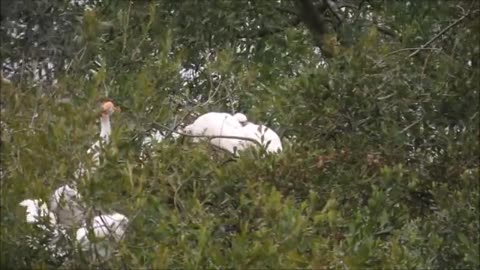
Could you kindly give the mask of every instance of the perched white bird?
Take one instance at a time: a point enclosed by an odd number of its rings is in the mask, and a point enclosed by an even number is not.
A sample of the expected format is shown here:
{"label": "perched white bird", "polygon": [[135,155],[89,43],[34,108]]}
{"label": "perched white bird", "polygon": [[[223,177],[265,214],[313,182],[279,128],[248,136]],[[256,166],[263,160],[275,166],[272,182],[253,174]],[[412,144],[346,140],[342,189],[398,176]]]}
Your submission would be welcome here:
{"label": "perched white bird", "polygon": [[[106,258],[111,255],[115,248],[115,244],[122,240],[128,227],[129,219],[121,213],[114,213],[112,214],[95,216],[90,223],[85,220],[79,220],[81,227],[76,230],[75,238],[80,245],[82,252],[92,252],[93,258]],[[54,256],[58,258],[63,257],[68,254],[67,250],[71,249],[68,245],[70,238],[65,227],[58,223],[55,215],[50,211],[45,203],[38,199],[28,199],[21,202],[20,206],[26,207],[26,219],[27,223],[34,224],[44,232],[40,235],[27,236],[27,243],[31,248],[36,249],[42,247]],[[61,188],[64,193],[69,193],[73,191],[68,186],[64,186],[56,191],[54,195],[58,195]],[[46,226],[41,220],[48,217],[49,222]],[[90,233],[94,238],[90,240]],[[48,239],[47,243],[43,239]]]}
{"label": "perched white bird", "polygon": [[[97,254],[100,258],[105,258],[110,256],[115,248],[114,244],[122,240],[127,229],[129,221],[127,217],[119,213],[115,213],[108,215],[100,215],[93,218],[91,228],[88,223],[83,227],[77,230],[76,234],[76,238],[83,252],[89,251],[92,252],[93,258],[97,258]],[[90,231],[94,237],[93,241],[90,241],[89,236]]]}
{"label": "perched white bird", "polygon": [[97,166],[99,165],[99,157],[101,144],[102,145],[108,144],[110,141],[111,129],[111,125],[110,116],[115,112],[119,112],[120,108],[115,106],[111,100],[104,100],[101,105],[102,111],[100,121],[100,128],[101,126],[100,135],[100,140],[96,141],[90,148],[87,153],[93,155],[93,159]]}
{"label": "perched white bird", "polygon": [[[270,153],[274,153],[282,151],[282,142],[278,135],[271,129],[263,125],[257,125],[248,121],[247,117],[241,113],[236,113],[233,116],[227,113],[210,112],[199,117],[193,123],[185,128],[186,133],[194,135],[219,136],[232,136],[249,138],[256,141],[266,147],[266,151]],[[224,149],[232,153],[236,151],[240,151],[252,146],[257,146],[254,142],[247,140],[219,138],[215,138],[210,141],[211,143]]]}
{"label": "perched white bird", "polygon": [[[100,139],[95,142],[87,151],[87,154],[91,156],[95,167],[90,168],[90,172],[93,173],[100,164],[100,157],[101,149],[102,145],[107,145],[110,141],[111,129],[111,125],[110,116],[115,112],[121,112],[120,108],[114,105],[112,101],[108,99],[101,100],[100,134]],[[86,175],[87,171],[84,164],[80,164],[78,169],[74,173],[75,180]]]}
{"label": "perched white bird", "polygon": [[82,196],[80,194],[74,186],[64,185],[55,190],[50,198],[49,205],[50,210],[55,214],[57,222],[62,225],[68,227],[74,227],[78,228],[83,224],[85,217],[85,212],[84,214],[86,208],[82,200]]}
{"label": "perched white bird", "polygon": [[[227,113],[211,112],[199,116],[192,124],[185,127],[185,133],[197,136],[232,136],[245,137],[243,133],[243,128],[241,124],[238,120],[238,118],[243,119],[242,117],[247,118],[242,114],[236,114],[235,117]],[[211,143],[232,153],[244,149],[245,140],[221,138],[215,138],[210,140]],[[194,138],[193,141],[198,142],[200,138]]]}

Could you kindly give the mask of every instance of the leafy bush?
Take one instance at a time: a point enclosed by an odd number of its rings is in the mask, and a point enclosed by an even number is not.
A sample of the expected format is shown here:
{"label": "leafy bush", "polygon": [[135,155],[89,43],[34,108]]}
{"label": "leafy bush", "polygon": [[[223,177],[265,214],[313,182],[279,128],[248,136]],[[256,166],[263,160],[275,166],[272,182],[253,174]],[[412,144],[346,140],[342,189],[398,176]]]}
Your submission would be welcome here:
{"label": "leafy bush", "polygon": [[[303,21],[300,7],[283,1],[268,4],[224,0],[200,5],[195,2],[157,1],[149,4],[107,1],[85,11],[54,3],[52,8],[81,14],[82,21],[72,21],[77,44],[66,44],[61,50],[78,52],[67,57],[72,63],[67,70],[57,69],[54,83],[36,80],[33,75],[15,73],[1,84],[1,191],[1,263],[7,268],[104,268],[239,268],[243,269],[336,268],[419,268],[471,269],[480,266],[479,243],[479,69],[478,4],[435,1],[428,3],[369,1],[359,11],[357,20],[346,16],[342,28],[328,29],[339,39],[331,57],[327,56],[324,45],[316,47],[315,32],[306,24],[286,23],[293,15],[279,16],[287,9],[294,10]],[[115,258],[96,264],[75,251],[66,258],[53,259],[49,252],[28,247],[28,236],[41,234],[25,222],[24,209],[17,204],[25,198],[41,198],[46,201],[55,188],[70,181],[79,163],[91,163],[85,151],[98,137],[96,100],[104,95],[114,98],[123,111],[113,116],[112,143],[105,148],[99,169],[77,183],[90,211],[117,211],[129,217],[130,223],[126,237],[119,245]],[[151,127],[172,127],[191,122],[190,112],[202,113],[208,111],[243,111],[252,121],[266,123],[283,137],[284,151],[277,155],[264,156],[259,151],[251,150],[236,158],[205,143],[195,144],[185,138],[168,138],[152,147],[148,160],[139,161],[142,138]],[[408,56],[454,21],[468,13],[457,26],[414,55]],[[9,16],[2,18],[2,34],[21,48],[30,46],[7,35],[7,22],[16,21],[14,8]],[[16,62],[21,58],[10,43],[2,45],[2,56]],[[395,36],[385,35],[385,29],[369,20],[371,14],[394,28]],[[41,10],[31,9],[28,16],[46,19]],[[193,78],[186,79],[181,68],[189,69]],[[324,9],[325,16],[334,19],[332,10]],[[251,26],[244,23],[246,16],[252,19]]]}

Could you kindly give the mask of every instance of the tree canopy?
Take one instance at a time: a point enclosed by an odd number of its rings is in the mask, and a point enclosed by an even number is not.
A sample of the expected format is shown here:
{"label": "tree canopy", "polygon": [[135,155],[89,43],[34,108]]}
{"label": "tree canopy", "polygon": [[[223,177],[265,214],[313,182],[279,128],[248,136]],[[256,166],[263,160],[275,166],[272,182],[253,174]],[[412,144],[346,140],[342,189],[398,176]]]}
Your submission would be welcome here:
{"label": "tree canopy", "polygon": [[[473,269],[480,266],[479,241],[479,177],[480,5],[478,1],[283,0],[271,1],[231,0],[196,1],[30,0],[6,0],[1,2],[1,45],[2,71],[1,94],[1,264],[9,269],[50,267],[169,268],[312,269],[415,268]],[[99,169],[77,184],[92,212],[102,209],[117,210],[131,219],[125,239],[119,243],[116,256],[105,262],[91,262],[73,251],[67,258],[53,258],[48,252],[26,246],[26,238],[37,233],[25,220],[25,212],[18,204],[25,198],[48,198],[57,187],[72,180],[79,163],[89,163],[86,151],[99,135],[95,103],[104,96],[113,99],[123,110],[112,118],[112,142],[104,151]],[[187,138],[174,138],[171,131],[191,123],[196,115],[211,111],[240,112],[278,132],[285,148],[279,155],[266,155],[257,149],[236,157],[203,143],[194,144]],[[153,128],[165,131],[166,138],[148,151],[147,159],[139,159],[143,137]]]}

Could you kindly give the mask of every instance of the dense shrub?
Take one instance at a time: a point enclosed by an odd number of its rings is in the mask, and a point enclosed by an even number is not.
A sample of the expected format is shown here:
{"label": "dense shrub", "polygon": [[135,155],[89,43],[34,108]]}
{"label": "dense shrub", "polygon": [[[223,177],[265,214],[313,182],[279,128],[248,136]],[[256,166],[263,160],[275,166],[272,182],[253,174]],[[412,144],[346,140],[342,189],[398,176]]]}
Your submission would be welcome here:
{"label": "dense shrub", "polygon": [[[113,116],[112,143],[103,152],[101,165],[95,173],[78,182],[79,188],[91,210],[119,211],[131,219],[126,238],[119,244],[117,256],[101,265],[110,268],[238,268],[242,269],[341,268],[419,268],[467,269],[480,266],[479,243],[479,70],[478,3],[435,1],[426,2],[368,1],[350,18],[346,12],[343,25],[327,30],[338,40],[331,54],[306,21],[301,7],[285,1],[275,4],[225,0],[201,4],[196,1],[155,1],[150,4],[106,1],[88,10],[63,4],[52,4],[52,10],[76,13],[82,18],[66,24],[64,17],[58,27],[72,27],[76,43],[62,45],[48,35],[49,43],[37,46],[67,46],[69,69],[59,66],[54,71],[56,82],[40,81],[26,71],[22,78],[17,70],[1,84],[1,255],[2,266],[10,268],[94,267],[93,263],[74,251],[68,258],[53,259],[50,253],[27,247],[27,236],[41,234],[25,222],[24,210],[17,204],[25,198],[48,198],[55,188],[73,180],[73,173],[80,162],[90,162],[85,150],[98,138],[96,99],[107,95],[121,105],[122,112]],[[190,112],[202,113],[207,111],[243,111],[252,121],[266,123],[282,136],[285,150],[280,154],[265,156],[258,150],[251,150],[236,158],[205,143],[194,144],[187,138],[168,138],[153,147],[147,160],[138,160],[142,138],[151,127],[174,127],[192,121]],[[26,50],[32,45],[8,35],[10,24],[22,16],[48,20],[48,9],[32,9],[26,16],[16,4],[2,19],[2,38],[13,43],[2,44],[2,58],[14,62],[23,58],[14,48]],[[462,16],[455,26],[428,45],[429,40]],[[30,51],[29,60],[41,62],[43,55],[33,55],[38,49]],[[336,19],[331,9],[322,9],[326,18]],[[192,78],[187,79],[179,71],[189,67]],[[386,35],[382,23],[390,25],[392,33]],[[319,8],[328,1],[295,1],[317,3]],[[370,22],[371,14],[382,22]],[[424,44],[430,49],[414,51]]]}

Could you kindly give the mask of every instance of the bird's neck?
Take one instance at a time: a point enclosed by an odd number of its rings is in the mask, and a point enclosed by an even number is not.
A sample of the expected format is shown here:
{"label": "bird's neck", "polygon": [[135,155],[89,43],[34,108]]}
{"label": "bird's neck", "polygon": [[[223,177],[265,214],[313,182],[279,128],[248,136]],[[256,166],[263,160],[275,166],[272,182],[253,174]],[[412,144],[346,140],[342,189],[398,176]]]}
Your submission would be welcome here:
{"label": "bird's neck", "polygon": [[109,139],[111,132],[111,126],[110,119],[109,115],[105,114],[101,116],[101,126],[100,137],[107,142],[109,141]]}

